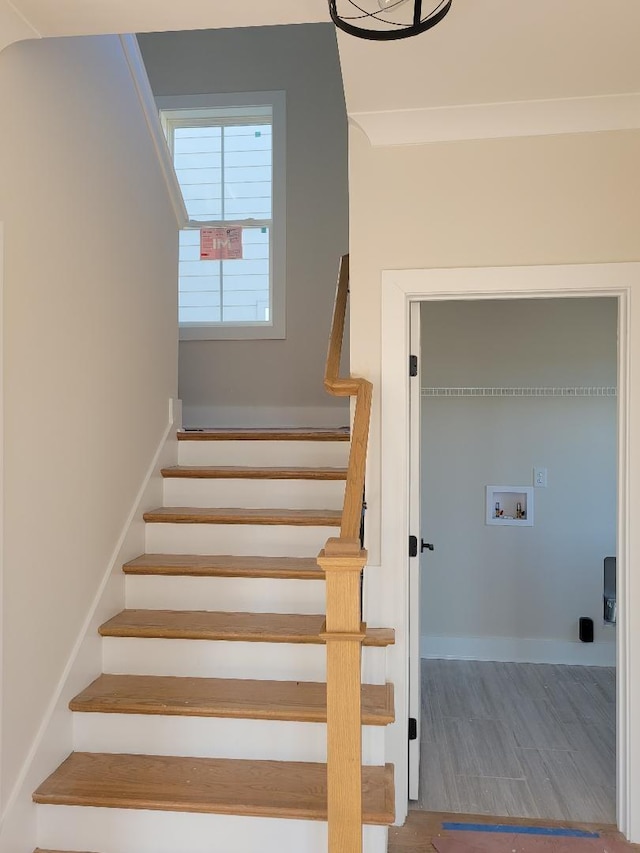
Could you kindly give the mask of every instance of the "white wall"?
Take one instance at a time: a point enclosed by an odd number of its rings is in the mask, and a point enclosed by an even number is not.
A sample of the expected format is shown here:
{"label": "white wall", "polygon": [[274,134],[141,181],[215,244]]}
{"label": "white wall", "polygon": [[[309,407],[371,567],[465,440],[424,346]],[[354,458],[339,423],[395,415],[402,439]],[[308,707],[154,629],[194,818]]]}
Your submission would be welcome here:
{"label": "white wall", "polygon": [[[457,657],[593,664],[615,663],[615,629],[602,623],[603,557],[616,554],[616,399],[611,397],[466,397],[458,398],[427,396],[422,398],[422,536],[437,546],[422,558],[421,650],[424,657]],[[422,387],[561,387],[616,386],[617,306],[612,299],[538,299],[455,302],[430,302],[422,305]],[[485,485],[493,484],[531,486],[533,465],[548,468],[548,488],[534,489],[534,527],[490,526],[485,525]],[[594,619],[595,645],[578,643],[578,620],[581,615]]]}
{"label": "white wall", "polygon": [[348,421],[347,405],[326,395],[322,382],[339,256],[348,250],[347,128],[342,84],[334,28],[327,24],[139,35],[139,43],[155,96],[254,91],[285,90],[287,99],[287,282],[286,341],[184,341],[180,343],[180,390],[186,425],[342,425]]}
{"label": "white wall", "polygon": [[5,807],[67,663],[167,423],[169,398],[177,396],[176,270],[177,266],[177,224],[118,38],[105,36],[16,43],[0,53],[0,100],[6,113],[0,148],[0,220],[4,220],[4,552],[2,726],[2,788]]}

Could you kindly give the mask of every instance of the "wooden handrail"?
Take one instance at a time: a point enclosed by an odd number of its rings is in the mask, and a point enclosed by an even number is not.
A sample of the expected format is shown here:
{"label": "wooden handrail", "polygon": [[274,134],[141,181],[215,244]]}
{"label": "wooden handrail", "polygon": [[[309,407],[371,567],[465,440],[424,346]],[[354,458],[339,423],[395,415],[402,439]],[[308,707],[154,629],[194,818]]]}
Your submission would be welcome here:
{"label": "wooden handrail", "polygon": [[329,853],[362,853],[361,647],[365,630],[360,611],[360,578],[367,556],[360,543],[366,459],[370,419],[372,383],[359,377],[339,377],[349,285],[349,258],[345,255],[341,260],[326,364],[324,384],[328,392],[338,397],[352,396],[356,398],[340,534],[338,538],[330,538],[317,559],[326,576],[326,621],[323,636],[327,646],[327,808]]}
{"label": "wooden handrail", "polygon": [[341,259],[326,363],[324,384],[327,391],[335,396],[356,396],[356,401],[351,436],[351,441],[340,539],[355,539],[359,537],[361,520],[370,419],[372,385],[368,380],[356,377],[340,378],[339,374],[343,343],[346,311],[349,289],[349,256],[345,255]]}

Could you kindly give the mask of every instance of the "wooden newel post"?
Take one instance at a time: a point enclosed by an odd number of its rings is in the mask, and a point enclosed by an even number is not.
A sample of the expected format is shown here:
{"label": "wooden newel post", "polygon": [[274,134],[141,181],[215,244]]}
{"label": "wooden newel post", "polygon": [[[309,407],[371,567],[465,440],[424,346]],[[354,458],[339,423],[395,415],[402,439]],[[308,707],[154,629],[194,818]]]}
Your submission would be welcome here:
{"label": "wooden newel post", "polygon": [[360,617],[360,574],[366,563],[367,553],[362,549],[358,540],[330,538],[317,559],[326,576],[326,616],[325,629],[322,635],[327,647],[327,771],[328,847],[329,853],[362,853],[362,756],[361,733],[361,649],[365,628]]}
{"label": "wooden newel post", "polygon": [[332,395],[356,397],[345,493],[339,538],[329,538],[317,561],[326,576],[326,622],[322,635],[327,647],[327,789],[328,853],[362,853],[361,648],[366,628],[361,622],[360,593],[360,576],[367,557],[358,538],[362,519],[365,470],[371,406],[372,384],[364,378],[340,378],[339,373],[349,286],[349,256],[342,256],[325,371],[325,387]]}

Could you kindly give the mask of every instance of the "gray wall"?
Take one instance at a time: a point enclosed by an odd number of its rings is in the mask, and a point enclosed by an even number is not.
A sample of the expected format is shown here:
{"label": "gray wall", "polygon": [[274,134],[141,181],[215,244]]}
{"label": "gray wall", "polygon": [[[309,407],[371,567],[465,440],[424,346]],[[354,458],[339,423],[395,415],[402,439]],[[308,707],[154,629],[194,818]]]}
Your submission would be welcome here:
{"label": "gray wall", "polygon": [[[422,535],[437,546],[422,562],[422,656],[455,656],[613,664],[615,629],[602,625],[602,558],[616,553],[616,399],[598,397],[564,398],[460,398],[422,397]],[[422,305],[422,387],[563,387],[616,385],[617,307],[614,299],[543,299],[428,303]],[[532,466],[548,468],[548,487],[534,489],[535,519],[533,528],[485,525],[485,485],[533,485]],[[579,616],[593,617],[597,636],[594,646],[576,644]]]}
{"label": "gray wall", "polygon": [[287,335],[284,341],[189,341],[180,343],[180,395],[183,401],[185,425],[284,424],[345,424],[349,419],[345,401],[335,401],[323,391],[322,379],[339,256],[348,250],[347,119],[334,28],[326,24],[139,35],[139,42],[155,96],[253,91],[286,90],[287,101]]}

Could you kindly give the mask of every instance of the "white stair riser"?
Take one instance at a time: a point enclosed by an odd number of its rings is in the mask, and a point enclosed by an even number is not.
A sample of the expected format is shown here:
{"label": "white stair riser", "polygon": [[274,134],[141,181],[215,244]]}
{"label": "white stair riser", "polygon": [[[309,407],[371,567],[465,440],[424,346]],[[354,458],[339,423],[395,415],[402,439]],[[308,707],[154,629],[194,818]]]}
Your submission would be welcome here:
{"label": "white stair riser", "polygon": [[[120,714],[74,713],[74,750],[79,751],[206,757],[240,759],[326,762],[326,724],[285,721]],[[384,727],[367,726],[363,728],[363,764],[384,765]]]}
{"label": "white stair riser", "polygon": [[180,441],[178,456],[180,465],[201,465],[288,466],[314,466],[347,467],[350,442],[341,441]]}
{"label": "white stair riser", "polygon": [[164,506],[226,507],[263,508],[319,509],[341,509],[343,504],[345,484],[344,480],[280,480],[237,479],[164,478]]}
{"label": "white stair riser", "polygon": [[145,525],[147,553],[192,554],[231,554],[241,556],[253,555],[272,556],[317,556],[329,537],[339,535],[339,527],[327,527],[280,525],[195,524],[150,523]]}
{"label": "white stair riser", "polygon": [[[324,645],[283,643],[261,643],[108,637],[103,639],[103,673],[124,674],[260,679],[316,681],[326,681],[326,650]],[[364,647],[362,658],[362,682],[385,684],[385,648]]]}
{"label": "white stair riser", "polygon": [[[62,850],[96,850],[102,853],[258,853],[280,853],[285,850],[307,853],[327,853],[327,828],[325,822],[246,817],[231,815],[213,815],[126,809],[38,805],[38,844],[43,847]],[[363,831],[364,853],[387,853],[387,827],[367,827]]]}
{"label": "white stair riser", "polygon": [[308,614],[325,613],[325,582],[321,580],[297,580],[250,578],[226,578],[135,576],[128,575],[125,582],[127,609],[211,610],[246,612],[263,612]]}

